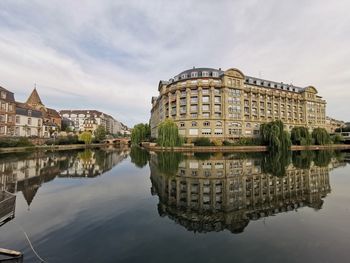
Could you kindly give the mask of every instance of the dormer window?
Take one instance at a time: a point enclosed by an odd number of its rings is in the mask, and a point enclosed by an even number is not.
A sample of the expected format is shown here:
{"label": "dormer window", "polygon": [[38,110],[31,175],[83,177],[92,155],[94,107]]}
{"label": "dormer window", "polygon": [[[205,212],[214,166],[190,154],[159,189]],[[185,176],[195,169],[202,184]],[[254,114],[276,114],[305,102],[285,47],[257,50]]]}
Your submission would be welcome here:
{"label": "dormer window", "polygon": [[198,77],[198,72],[191,72],[191,76],[192,78],[197,77]]}
{"label": "dormer window", "polygon": [[186,79],[187,78],[187,74],[182,74],[181,77],[181,79]]}
{"label": "dormer window", "polygon": [[203,71],[202,73],[202,77],[209,77],[209,72],[207,71]]}
{"label": "dormer window", "polygon": [[219,76],[218,72],[212,72],[212,76],[215,77],[219,77]]}

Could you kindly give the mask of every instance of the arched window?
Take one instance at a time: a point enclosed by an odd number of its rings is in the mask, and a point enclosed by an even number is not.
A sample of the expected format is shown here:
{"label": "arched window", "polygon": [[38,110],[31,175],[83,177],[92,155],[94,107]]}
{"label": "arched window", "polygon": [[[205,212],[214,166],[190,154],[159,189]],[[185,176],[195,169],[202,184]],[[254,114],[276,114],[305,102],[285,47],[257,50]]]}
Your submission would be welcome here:
{"label": "arched window", "polygon": [[222,122],[221,121],[217,121],[216,124],[217,127],[221,127],[222,126]]}
{"label": "arched window", "polygon": [[196,127],[197,126],[197,122],[193,121],[191,124],[192,127]]}

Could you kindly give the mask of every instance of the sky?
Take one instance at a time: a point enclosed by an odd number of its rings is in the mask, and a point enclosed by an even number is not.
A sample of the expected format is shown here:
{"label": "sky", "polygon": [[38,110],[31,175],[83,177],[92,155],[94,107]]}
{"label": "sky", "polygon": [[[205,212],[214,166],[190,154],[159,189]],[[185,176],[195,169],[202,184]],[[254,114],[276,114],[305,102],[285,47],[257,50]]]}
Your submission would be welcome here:
{"label": "sky", "polygon": [[87,0],[83,1],[61,0],[0,0],[0,86],[14,92],[16,100],[25,101],[35,84],[44,104],[55,109],[97,109],[112,115],[130,127],[139,122],[149,122],[152,96],[158,96],[158,84],[160,80],[168,80],[182,71],[194,67],[237,68],[247,75],[296,85],[302,87],[313,85],[327,102],[327,115],[342,120],[349,121],[350,75],[350,0],[329,1],[325,0],[215,0],[180,0],[176,1],[156,0]]}

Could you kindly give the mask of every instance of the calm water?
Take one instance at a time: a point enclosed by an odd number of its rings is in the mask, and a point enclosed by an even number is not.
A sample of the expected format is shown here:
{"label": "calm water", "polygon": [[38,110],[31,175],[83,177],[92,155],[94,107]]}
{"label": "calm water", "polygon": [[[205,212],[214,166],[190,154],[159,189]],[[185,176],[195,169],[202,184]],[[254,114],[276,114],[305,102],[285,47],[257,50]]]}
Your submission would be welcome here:
{"label": "calm water", "polygon": [[0,227],[0,247],[24,251],[26,262],[39,262],[29,247],[22,230],[26,231],[39,255],[48,262],[294,262],[349,262],[350,252],[350,169],[346,162],[350,160],[348,153],[312,152],[296,152],[288,156],[272,156],[257,154],[203,154],[190,155],[149,153],[135,149],[123,151],[114,150],[76,151],[32,154],[0,155],[0,188],[17,194],[15,218]]}

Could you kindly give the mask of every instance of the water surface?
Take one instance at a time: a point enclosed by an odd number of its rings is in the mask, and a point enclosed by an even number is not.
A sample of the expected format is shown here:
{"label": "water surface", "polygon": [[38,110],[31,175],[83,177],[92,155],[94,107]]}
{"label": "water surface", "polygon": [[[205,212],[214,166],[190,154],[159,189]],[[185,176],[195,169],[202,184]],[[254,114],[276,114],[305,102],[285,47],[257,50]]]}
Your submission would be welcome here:
{"label": "water surface", "polygon": [[0,228],[0,246],[23,251],[25,255],[25,262],[38,262],[25,239],[22,229],[27,233],[40,256],[49,262],[255,262],[348,262],[350,233],[350,185],[348,153],[314,152],[297,152],[283,156],[274,156],[263,154],[183,154],[169,153],[156,154],[136,149],[122,150],[70,151],[0,155],[0,188],[17,194],[15,218]]}

